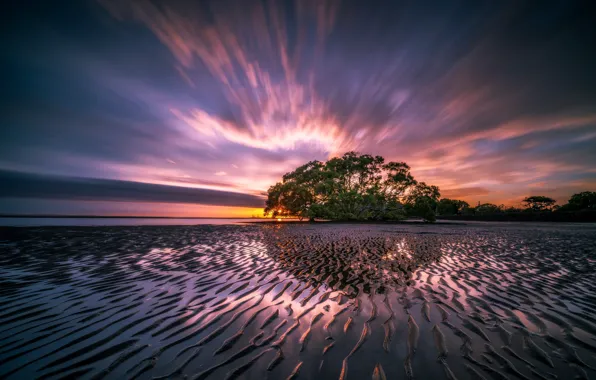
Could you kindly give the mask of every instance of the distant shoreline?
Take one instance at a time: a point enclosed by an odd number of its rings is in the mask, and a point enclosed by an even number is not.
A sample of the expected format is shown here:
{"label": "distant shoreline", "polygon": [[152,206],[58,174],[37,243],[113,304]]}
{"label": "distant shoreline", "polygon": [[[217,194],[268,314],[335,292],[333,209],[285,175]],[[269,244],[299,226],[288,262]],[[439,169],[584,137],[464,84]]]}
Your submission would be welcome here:
{"label": "distant shoreline", "polygon": [[[424,221],[416,219],[411,219],[392,221],[368,220],[320,220],[310,221],[306,219],[301,221],[294,219],[277,221],[276,219],[266,220],[268,221],[256,222],[246,222],[248,223],[271,224],[359,224],[382,225],[386,224],[390,225],[395,224],[405,224],[412,225],[410,224],[432,225],[433,223],[424,222]],[[438,224],[458,224],[460,225],[464,223],[441,222]]]}
{"label": "distant shoreline", "polygon": [[[22,215],[0,214],[0,218],[28,219],[136,219],[174,220],[176,219],[199,220],[241,220],[250,223],[281,224],[410,224],[432,225],[433,224],[416,219],[410,219],[394,221],[322,220],[310,221],[306,219],[301,221],[296,218],[284,218],[280,221],[274,218],[232,217],[195,217],[157,216],[128,216],[80,215]],[[437,222],[442,225],[451,224],[465,224],[465,222],[509,222],[532,223],[540,222],[549,223],[596,223],[596,213],[589,212],[578,217],[577,214],[564,217],[554,217],[551,213],[548,218],[543,215],[521,214],[514,214],[462,215],[437,215]]]}
{"label": "distant shoreline", "polygon": [[0,214],[0,218],[78,218],[101,219],[170,219],[238,219],[255,220],[259,220],[270,219],[268,218],[237,217],[187,217],[179,216],[181,217],[173,216],[110,216],[94,215],[90,216],[86,215],[20,215]]}

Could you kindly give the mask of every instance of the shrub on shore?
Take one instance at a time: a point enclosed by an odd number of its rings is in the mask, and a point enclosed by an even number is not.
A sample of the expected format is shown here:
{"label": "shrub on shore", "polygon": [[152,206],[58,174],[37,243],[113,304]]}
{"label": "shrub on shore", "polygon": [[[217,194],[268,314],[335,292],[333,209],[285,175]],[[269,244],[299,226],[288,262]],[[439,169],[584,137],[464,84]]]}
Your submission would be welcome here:
{"label": "shrub on shore", "polygon": [[476,220],[493,221],[549,221],[572,222],[596,222],[596,192],[585,191],[572,195],[567,203],[561,206],[557,205],[555,200],[549,197],[543,196],[531,196],[527,197],[522,201],[525,207],[506,207],[503,205],[496,205],[489,203],[480,204],[475,207],[465,207],[458,209],[452,205],[462,201],[445,199],[441,199],[439,203],[438,213],[441,219],[447,219]]}

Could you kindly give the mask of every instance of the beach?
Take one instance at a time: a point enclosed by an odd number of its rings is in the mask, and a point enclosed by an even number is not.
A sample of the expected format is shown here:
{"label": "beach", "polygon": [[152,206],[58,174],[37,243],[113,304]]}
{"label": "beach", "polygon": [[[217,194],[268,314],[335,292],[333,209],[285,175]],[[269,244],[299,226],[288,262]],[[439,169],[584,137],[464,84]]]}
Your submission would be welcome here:
{"label": "beach", "polygon": [[205,379],[243,378],[248,379],[391,378],[446,379],[519,378],[523,379],[592,378],[596,376],[596,232],[595,224],[481,223],[455,224],[237,224],[229,225],[52,227],[16,227],[0,238],[0,378],[16,379],[45,378],[122,379],[180,378]]}

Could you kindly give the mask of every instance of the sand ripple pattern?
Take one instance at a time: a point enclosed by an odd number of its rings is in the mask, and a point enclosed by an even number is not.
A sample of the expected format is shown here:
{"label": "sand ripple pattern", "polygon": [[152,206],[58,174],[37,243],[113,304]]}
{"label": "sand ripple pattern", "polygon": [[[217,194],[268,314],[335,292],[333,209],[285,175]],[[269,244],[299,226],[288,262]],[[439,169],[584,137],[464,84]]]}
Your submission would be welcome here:
{"label": "sand ripple pattern", "polygon": [[592,226],[487,225],[328,225],[264,225],[53,228],[13,229],[0,238],[0,378],[19,379],[73,378],[94,379],[212,379],[361,378],[538,379],[596,378],[596,229]]}

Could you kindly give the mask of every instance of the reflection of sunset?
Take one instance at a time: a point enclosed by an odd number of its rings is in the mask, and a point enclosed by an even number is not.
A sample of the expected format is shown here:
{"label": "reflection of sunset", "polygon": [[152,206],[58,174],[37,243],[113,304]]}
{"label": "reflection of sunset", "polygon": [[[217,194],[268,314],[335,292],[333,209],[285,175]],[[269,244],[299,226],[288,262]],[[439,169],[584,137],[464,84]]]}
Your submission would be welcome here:
{"label": "reflection of sunset", "polygon": [[[59,348],[72,349],[72,331],[78,330],[77,345],[88,348],[116,338],[129,343],[113,344],[132,360],[121,361],[121,355],[112,355],[119,365],[110,367],[104,355],[86,355],[97,374],[118,377],[158,377],[176,372],[202,379],[217,379],[241,372],[254,379],[270,372],[270,378],[284,378],[303,362],[303,378],[339,378],[349,370],[349,378],[368,378],[381,357],[385,370],[397,378],[412,371],[402,363],[412,360],[418,378],[436,378],[448,364],[460,379],[466,376],[462,364],[478,359],[458,353],[481,355],[487,347],[491,356],[506,355],[511,346],[489,343],[521,338],[526,346],[583,342],[573,348],[591,367],[595,363],[591,356],[593,331],[584,320],[592,304],[588,290],[592,286],[590,253],[595,245],[593,227],[510,226],[478,225],[436,225],[423,228],[415,225],[261,224],[228,225],[35,228],[27,229],[28,239],[13,239],[0,273],[19,286],[6,286],[9,328],[4,330],[4,339],[24,341],[31,350],[4,352],[12,367],[2,367],[3,375],[13,370],[16,378],[30,378],[24,374],[35,371],[45,376],[63,374],[65,366],[53,368],[40,361],[46,358],[75,367],[81,358]],[[437,348],[447,345],[456,347],[447,364],[436,360]],[[518,354],[533,365],[546,367],[525,349]],[[547,359],[547,371],[568,371],[565,361],[551,367]],[[33,299],[38,312],[22,305],[26,299]],[[19,351],[31,359],[24,366],[20,362]],[[57,343],[57,349],[47,350],[46,342]],[[39,325],[39,317],[49,320]],[[570,250],[570,244],[582,248]]]}

